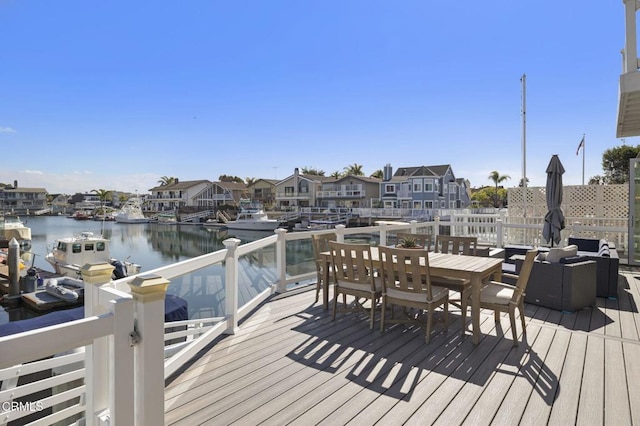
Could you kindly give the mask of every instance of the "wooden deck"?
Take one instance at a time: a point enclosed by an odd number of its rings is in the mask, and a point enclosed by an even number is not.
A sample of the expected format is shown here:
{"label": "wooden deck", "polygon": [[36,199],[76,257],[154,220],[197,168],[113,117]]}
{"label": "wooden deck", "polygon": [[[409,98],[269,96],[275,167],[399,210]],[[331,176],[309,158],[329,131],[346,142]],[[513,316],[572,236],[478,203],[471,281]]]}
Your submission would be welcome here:
{"label": "wooden deck", "polygon": [[430,345],[424,344],[423,330],[396,324],[383,333],[369,330],[366,316],[340,313],[334,323],[329,312],[314,302],[315,291],[287,297],[277,297],[263,305],[241,325],[238,334],[223,338],[167,382],[165,394],[165,424],[256,425],[312,424],[397,425],[401,424],[480,425],[486,424],[621,425],[640,424],[640,315],[637,310],[640,299],[640,274],[620,273],[620,299],[598,299],[597,307],[568,314],[531,305],[526,307],[527,325],[526,341],[514,349],[507,315],[496,325],[490,311],[481,314],[482,340],[474,347],[469,331],[462,339],[459,311],[450,313],[448,331],[444,333],[443,322],[435,324]]}

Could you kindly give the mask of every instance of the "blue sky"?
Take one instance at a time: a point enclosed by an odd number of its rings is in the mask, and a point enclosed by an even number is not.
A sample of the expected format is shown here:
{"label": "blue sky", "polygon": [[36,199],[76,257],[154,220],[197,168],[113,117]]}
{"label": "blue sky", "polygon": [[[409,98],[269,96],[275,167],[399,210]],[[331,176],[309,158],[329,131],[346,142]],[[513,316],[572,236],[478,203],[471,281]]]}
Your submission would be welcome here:
{"label": "blue sky", "polygon": [[[522,73],[526,73],[526,167],[531,186],[544,186],[546,167],[552,154],[558,154],[566,170],[564,184],[582,183],[582,155],[575,154],[582,135],[586,135],[585,179],[602,172],[601,163],[604,150],[623,144],[615,135],[618,85],[624,41],[624,8],[621,1],[496,0],[485,2],[437,2],[428,0],[218,1],[63,1],[0,0],[0,182],[45,188],[51,193],[85,192],[96,188],[146,192],[164,175],[187,180],[217,180],[221,174],[280,179],[292,174],[295,167],[313,167],[329,174],[357,162],[367,175],[389,163],[394,167],[451,164],[456,177],[467,178],[474,187],[492,184],[487,175],[493,170],[512,176],[505,186],[517,186],[522,174]],[[636,138],[628,138],[626,144],[637,145]]]}

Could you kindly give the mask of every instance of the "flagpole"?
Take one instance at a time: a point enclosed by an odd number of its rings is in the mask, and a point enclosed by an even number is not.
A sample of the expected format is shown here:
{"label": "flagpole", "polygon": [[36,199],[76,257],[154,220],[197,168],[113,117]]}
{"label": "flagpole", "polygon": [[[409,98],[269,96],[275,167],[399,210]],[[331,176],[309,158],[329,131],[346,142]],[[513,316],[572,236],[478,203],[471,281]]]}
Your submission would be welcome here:
{"label": "flagpole", "polygon": [[521,78],[522,86],[522,179],[523,201],[524,212],[523,217],[527,218],[527,193],[526,170],[526,74],[523,74]]}
{"label": "flagpole", "polygon": [[585,134],[583,134],[583,144],[582,149],[583,153],[582,160],[582,184],[584,187],[585,181],[585,155],[586,147]]}

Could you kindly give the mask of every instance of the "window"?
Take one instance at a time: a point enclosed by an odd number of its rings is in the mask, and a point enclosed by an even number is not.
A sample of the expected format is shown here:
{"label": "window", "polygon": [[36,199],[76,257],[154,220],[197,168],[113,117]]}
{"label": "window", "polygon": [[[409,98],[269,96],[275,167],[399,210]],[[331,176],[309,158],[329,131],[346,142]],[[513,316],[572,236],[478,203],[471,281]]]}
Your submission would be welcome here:
{"label": "window", "polygon": [[433,201],[425,201],[425,208],[429,209],[433,209]]}
{"label": "window", "polygon": [[294,187],[285,187],[285,195],[290,196],[292,196],[294,193]]}
{"label": "window", "polygon": [[106,247],[105,243],[103,242],[98,242],[96,243],[97,249],[97,251],[105,251]]}
{"label": "window", "polygon": [[80,243],[75,243],[73,244],[72,245],[72,253],[81,253],[82,248],[82,244]]}
{"label": "window", "polygon": [[450,201],[449,204],[449,208],[454,209],[456,208],[456,202],[454,201]]}
{"label": "window", "polygon": [[433,180],[431,179],[425,179],[424,184],[424,192],[433,192],[434,187]]}
{"label": "window", "polygon": [[416,209],[421,209],[422,207],[422,202],[420,201],[415,201],[414,199],[413,204],[413,208]]}
{"label": "window", "polygon": [[390,184],[386,184],[388,185],[385,185],[385,193],[395,193],[395,185]]}
{"label": "window", "polygon": [[94,249],[94,244],[92,243],[86,243],[85,246],[85,251],[93,251]]}
{"label": "window", "polygon": [[413,192],[422,192],[422,182],[418,181],[414,181],[413,186]]}

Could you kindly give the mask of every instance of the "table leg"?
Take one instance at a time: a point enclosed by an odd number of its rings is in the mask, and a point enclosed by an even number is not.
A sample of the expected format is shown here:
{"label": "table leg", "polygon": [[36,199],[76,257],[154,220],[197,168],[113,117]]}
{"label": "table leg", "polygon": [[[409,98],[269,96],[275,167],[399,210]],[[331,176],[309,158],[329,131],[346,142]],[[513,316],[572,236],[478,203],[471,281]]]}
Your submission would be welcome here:
{"label": "table leg", "polygon": [[480,338],[480,296],[481,292],[482,280],[480,276],[477,274],[473,276],[471,281],[472,289],[472,307],[471,312],[473,332],[472,340],[474,345],[478,345]]}
{"label": "table leg", "polygon": [[323,306],[325,310],[328,310],[329,302],[329,297],[328,293],[329,289],[329,282],[330,276],[329,269],[331,266],[331,262],[327,261],[324,266],[323,271]]}

